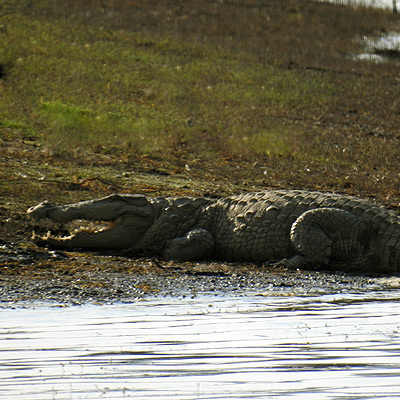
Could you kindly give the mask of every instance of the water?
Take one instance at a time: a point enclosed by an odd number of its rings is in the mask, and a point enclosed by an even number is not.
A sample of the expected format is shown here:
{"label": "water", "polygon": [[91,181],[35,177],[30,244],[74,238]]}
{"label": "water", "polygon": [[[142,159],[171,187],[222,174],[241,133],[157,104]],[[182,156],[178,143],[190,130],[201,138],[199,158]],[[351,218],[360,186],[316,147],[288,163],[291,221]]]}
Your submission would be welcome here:
{"label": "water", "polygon": [[[353,59],[361,61],[369,61],[379,63],[383,63],[389,61],[398,63],[400,56],[400,35],[398,31],[389,32],[382,36],[364,36],[356,39],[358,42],[362,43],[365,49],[365,52],[352,56]],[[369,5],[375,7],[385,8],[393,10],[393,0],[328,0],[332,2],[348,5],[360,4]],[[400,2],[396,0],[396,7],[400,12]]]}
{"label": "water", "polygon": [[[329,1],[346,5],[358,5],[356,4],[384,8],[393,9],[393,0],[329,0]],[[398,0],[396,0],[396,4],[400,9],[400,4]],[[321,0],[324,1],[326,0]]]}
{"label": "water", "polygon": [[119,399],[123,398],[152,399],[309,399],[399,399],[400,368],[400,288],[362,293],[328,294],[314,297],[284,294],[277,297],[252,295],[239,297],[202,295],[194,298],[152,298],[132,304],[90,305],[71,307],[40,305],[25,308],[0,310],[0,399]]}

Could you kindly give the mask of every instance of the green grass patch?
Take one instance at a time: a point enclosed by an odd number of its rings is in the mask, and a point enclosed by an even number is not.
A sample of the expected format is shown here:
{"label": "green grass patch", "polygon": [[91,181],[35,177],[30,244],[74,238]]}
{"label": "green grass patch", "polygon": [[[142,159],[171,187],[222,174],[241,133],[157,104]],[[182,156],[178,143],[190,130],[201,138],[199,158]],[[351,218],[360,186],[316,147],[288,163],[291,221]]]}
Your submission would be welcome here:
{"label": "green grass patch", "polygon": [[[334,4],[295,0],[289,2],[252,0],[244,2],[232,1],[165,1],[161,2],[109,0],[101,4],[93,0],[58,0],[35,2],[21,0],[4,2],[1,20],[0,45],[0,135],[21,137],[29,133],[48,154],[93,159],[100,153],[127,162],[140,155],[179,167],[191,160],[201,160],[208,165],[211,160],[248,160],[282,169],[276,175],[295,185],[307,176],[310,162],[336,175],[362,161],[364,169],[375,169],[374,159],[383,160],[385,168],[398,169],[392,150],[393,138],[399,137],[400,115],[398,111],[398,72],[396,64],[377,65],[357,62],[350,58],[361,46],[355,39],[360,35],[388,31],[395,21],[389,13],[368,8],[354,9]],[[366,136],[370,141],[367,158],[362,151]],[[383,148],[388,156],[382,157]]]}
{"label": "green grass patch", "polygon": [[147,154],[168,153],[182,144],[191,151],[208,157],[216,154],[239,153],[244,148],[246,152],[265,153],[286,151],[291,146],[283,145],[280,130],[270,129],[271,121],[269,114],[281,108],[287,109],[299,105],[310,108],[328,104],[334,94],[334,86],[322,76],[302,76],[296,71],[282,70],[241,52],[234,54],[209,45],[185,43],[171,37],[156,39],[150,35],[122,30],[115,31],[98,27],[75,25],[67,21],[56,23],[40,21],[25,16],[7,16],[7,31],[0,52],[0,59],[12,66],[2,84],[0,117],[3,125],[10,120],[40,134],[42,142],[50,149],[58,154],[75,153],[77,149],[88,151],[107,151],[111,148]]}
{"label": "green grass patch", "polygon": [[162,125],[150,117],[143,117],[135,118],[126,114],[110,113],[99,113],[92,110],[62,103],[56,100],[55,102],[44,102],[40,111],[40,118],[43,124],[51,134],[43,134],[43,140],[49,148],[59,152],[68,151],[74,152],[89,149],[100,151],[105,151],[115,148],[125,148],[147,152],[158,150],[163,144],[156,142],[160,139],[159,132],[163,132]]}

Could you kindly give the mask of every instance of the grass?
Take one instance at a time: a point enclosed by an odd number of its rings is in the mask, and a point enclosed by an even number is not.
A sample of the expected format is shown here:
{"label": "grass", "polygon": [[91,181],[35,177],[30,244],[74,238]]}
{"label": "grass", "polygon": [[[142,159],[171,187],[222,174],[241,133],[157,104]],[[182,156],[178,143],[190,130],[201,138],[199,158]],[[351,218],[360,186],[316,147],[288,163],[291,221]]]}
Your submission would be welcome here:
{"label": "grass", "polygon": [[397,65],[354,61],[351,56],[362,50],[356,37],[381,33],[394,29],[399,20],[388,12],[365,7],[354,8],[304,0],[183,1],[107,0],[100,2],[92,0],[43,0],[39,2],[9,0],[0,4],[0,146],[4,156],[0,162],[0,186],[5,220],[12,207],[21,218],[25,207],[43,199],[67,201],[114,191],[143,192],[157,194],[217,195],[275,187],[332,190],[374,197],[388,204],[397,204],[400,184],[398,145],[400,126]]}
{"label": "grass", "polygon": [[[249,65],[247,55],[231,54],[205,46],[188,45],[169,39],[156,41],[151,38],[138,37],[137,33],[123,32],[111,33],[100,28],[72,28],[66,24],[56,25],[45,22],[39,24],[25,17],[14,18],[8,25],[7,43],[4,49],[12,54],[2,54],[7,63],[17,62],[5,80],[12,92],[4,97],[3,111],[7,119],[24,123],[37,133],[47,147],[58,153],[74,152],[78,146],[90,151],[100,146],[107,149],[114,143],[122,147],[131,147],[136,151],[152,154],[157,151],[166,152],[184,142],[191,151],[199,150],[201,154],[215,154],[221,151],[234,154],[243,150],[242,137],[256,136],[249,141],[249,152],[272,153],[276,146],[268,147],[269,139],[275,133],[270,128],[269,110],[292,107],[301,102],[302,106],[315,107],[325,104],[333,89],[331,84],[323,78],[300,76],[295,70],[279,71],[268,65],[253,63]],[[20,36],[21,25],[25,25],[25,37]],[[9,51],[18,48],[19,55]],[[198,122],[189,125],[188,120]]]}

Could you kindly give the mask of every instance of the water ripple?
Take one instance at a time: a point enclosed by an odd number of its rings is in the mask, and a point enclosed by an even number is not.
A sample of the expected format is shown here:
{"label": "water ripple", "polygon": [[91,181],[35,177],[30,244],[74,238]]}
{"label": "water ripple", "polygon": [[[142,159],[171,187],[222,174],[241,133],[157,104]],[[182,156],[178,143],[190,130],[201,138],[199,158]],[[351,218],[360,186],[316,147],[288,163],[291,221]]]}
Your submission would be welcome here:
{"label": "water ripple", "polygon": [[310,297],[305,296],[279,297],[258,296],[244,297],[213,297],[149,299],[135,304],[97,306],[93,305],[61,308],[42,305],[24,309],[1,309],[0,330],[0,393],[7,399],[97,399],[102,398],[173,399],[265,399],[269,398],[318,399],[398,399],[398,378],[400,374],[400,318],[399,313],[400,291],[396,289],[359,294],[334,294]]}

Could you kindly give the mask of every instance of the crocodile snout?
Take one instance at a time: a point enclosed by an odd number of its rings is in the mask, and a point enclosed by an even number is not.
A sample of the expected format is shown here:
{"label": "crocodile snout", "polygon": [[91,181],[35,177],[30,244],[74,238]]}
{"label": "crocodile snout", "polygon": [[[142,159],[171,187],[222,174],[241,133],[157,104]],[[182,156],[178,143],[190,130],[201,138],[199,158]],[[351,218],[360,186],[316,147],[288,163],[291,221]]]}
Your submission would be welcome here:
{"label": "crocodile snout", "polygon": [[48,202],[49,201],[45,201],[35,206],[31,207],[27,210],[27,214],[31,217],[35,219],[40,219],[45,218],[47,217],[47,213],[49,209],[54,208],[55,207]]}

